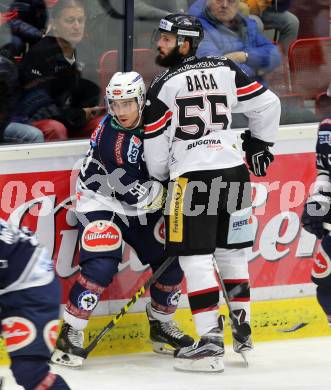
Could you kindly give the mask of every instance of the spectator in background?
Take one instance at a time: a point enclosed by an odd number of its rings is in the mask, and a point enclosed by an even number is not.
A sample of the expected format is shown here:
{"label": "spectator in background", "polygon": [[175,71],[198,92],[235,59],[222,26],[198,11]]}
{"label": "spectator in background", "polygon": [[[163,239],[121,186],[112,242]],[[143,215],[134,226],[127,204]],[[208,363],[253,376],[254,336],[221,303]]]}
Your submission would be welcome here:
{"label": "spectator in background", "polygon": [[37,128],[21,123],[15,123],[15,119],[12,117],[20,92],[18,77],[18,72],[16,66],[13,62],[11,56],[11,33],[7,21],[13,16],[12,12],[0,13],[0,98],[0,143],[18,143],[43,142],[44,138],[42,132]]}
{"label": "spectator in background", "polygon": [[[82,79],[80,65],[76,57],[75,47],[83,39],[85,24],[85,12],[83,0],[58,0],[51,10],[51,31],[53,36],[47,36],[41,39],[25,56],[21,65],[21,74],[24,91],[24,95],[17,107],[17,113],[34,121],[33,124],[42,130],[46,140],[63,140],[72,137],[88,136],[93,126],[86,127],[99,112],[99,108],[95,107],[99,98],[99,88],[92,82]],[[48,118],[56,121],[49,122]]]}
{"label": "spectator in background", "polygon": [[248,0],[240,0],[239,7],[239,11],[243,16],[252,18],[257,23],[257,27],[259,31],[259,32],[263,33],[264,29],[264,26],[262,21],[258,15],[252,12],[248,4]]}
{"label": "spectator in background", "polygon": [[[121,32],[124,25],[125,5],[123,0],[99,0],[87,2],[86,6],[88,19],[87,24],[87,34],[91,42],[90,47],[87,52],[91,58],[91,51],[95,59],[98,61],[102,54],[110,50],[117,50],[121,53],[124,44]],[[151,43],[152,35],[155,28],[155,22],[172,12],[186,12],[188,8],[188,0],[134,0],[134,30],[133,39],[135,48],[151,48]],[[120,71],[119,63],[116,70]]]}
{"label": "spectator in background", "polygon": [[42,38],[46,31],[48,18],[47,9],[44,0],[14,0],[8,9],[17,15],[16,17],[10,20],[9,24],[11,28],[12,36],[12,42],[13,56],[19,56],[23,54],[27,51],[27,46],[31,46],[36,43]]}
{"label": "spectator in background", "polygon": [[151,43],[151,39],[153,32],[155,28],[155,22],[166,16],[171,13],[184,13],[188,8],[187,4],[187,0],[158,0],[157,2],[153,0],[135,0],[135,18],[137,19],[135,22],[135,35],[137,38],[135,43],[137,47],[150,47]]}
{"label": "spectator in background", "polygon": [[31,126],[26,123],[17,123],[12,116],[14,108],[18,99],[19,94],[18,73],[15,64],[7,58],[1,55],[0,56],[0,135],[0,143],[26,143],[43,142],[44,140],[43,133],[38,128]]}
{"label": "spectator in background", "polygon": [[292,0],[246,0],[249,4],[254,3],[261,3],[266,5],[261,8],[260,15],[262,21],[264,25],[264,30],[275,29],[279,34],[277,41],[281,46],[285,54],[287,54],[290,44],[297,39],[299,28],[299,19],[292,13],[288,11],[291,4]]}
{"label": "spectator in background", "polygon": [[263,83],[263,75],[273,70],[280,64],[281,58],[279,51],[275,45],[259,33],[256,22],[250,18],[243,16],[239,11],[239,6],[240,0],[198,0],[188,9],[188,14],[196,16],[200,19],[204,29],[205,36],[198,49],[197,56],[200,57],[208,55],[225,56],[237,63],[244,72],[249,76]]}

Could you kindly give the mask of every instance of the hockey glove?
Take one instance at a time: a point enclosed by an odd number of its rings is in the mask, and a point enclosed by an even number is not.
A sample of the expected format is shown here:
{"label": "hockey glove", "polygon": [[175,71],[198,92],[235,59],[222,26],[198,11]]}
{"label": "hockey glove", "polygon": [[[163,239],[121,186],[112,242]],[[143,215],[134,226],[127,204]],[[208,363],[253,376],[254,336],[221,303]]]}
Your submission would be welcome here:
{"label": "hockey glove", "polygon": [[242,148],[246,154],[246,160],[248,164],[250,171],[256,176],[266,176],[266,171],[268,167],[274,159],[273,154],[269,151],[269,147],[274,144],[263,141],[251,136],[251,131],[247,130],[241,135],[242,141],[243,139]]}
{"label": "hockey glove", "polygon": [[322,239],[324,235],[329,232],[323,227],[323,222],[331,222],[331,213],[330,208],[331,200],[330,196],[326,196],[322,194],[316,194],[309,198],[304,206],[303,215],[302,213],[301,221],[304,229],[310,233],[315,235],[318,239]]}

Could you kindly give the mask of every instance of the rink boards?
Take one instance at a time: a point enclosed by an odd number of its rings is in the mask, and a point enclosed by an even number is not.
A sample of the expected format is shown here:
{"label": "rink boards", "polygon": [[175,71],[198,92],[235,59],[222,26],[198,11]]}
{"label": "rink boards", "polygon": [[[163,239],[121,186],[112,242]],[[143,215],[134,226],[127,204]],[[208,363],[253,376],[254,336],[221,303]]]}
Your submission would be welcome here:
{"label": "rink boards", "polygon": [[[323,315],[314,297],[315,287],[310,281],[310,273],[317,244],[316,238],[300,228],[300,217],[304,201],[315,175],[314,159],[317,125],[284,126],[280,129],[274,153],[276,157],[265,178],[254,180],[253,202],[254,212],[255,244],[249,254],[249,262],[252,290],[252,316],[255,341],[280,338],[316,336],[330,334]],[[53,255],[58,273],[62,278],[63,292],[63,304],[66,300],[68,292],[77,274],[78,249],[76,223],[72,204],[77,173],[88,145],[86,140],[17,147],[0,148],[0,187],[1,217],[9,219],[15,224],[27,225],[37,232],[39,238],[49,249]],[[151,274],[140,263],[129,246],[125,246],[120,271],[110,288],[106,290],[96,310],[96,317],[92,320],[87,332],[87,340],[93,337],[110,318],[110,314],[120,309]],[[138,301],[131,311],[99,345],[96,351],[96,355],[129,352],[146,351],[150,349],[147,340],[148,331],[144,308],[147,297]],[[187,309],[188,303],[184,288],[177,320],[193,333],[192,321]],[[17,323],[10,338],[20,327]],[[54,329],[50,339],[55,340]],[[7,360],[2,353],[0,360]]]}

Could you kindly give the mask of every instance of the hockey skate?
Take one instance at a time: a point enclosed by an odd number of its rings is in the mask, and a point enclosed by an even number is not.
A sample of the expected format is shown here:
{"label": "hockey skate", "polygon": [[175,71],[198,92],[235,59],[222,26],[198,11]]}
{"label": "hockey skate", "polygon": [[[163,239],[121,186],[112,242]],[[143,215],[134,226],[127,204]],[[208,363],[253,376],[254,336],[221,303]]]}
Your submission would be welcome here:
{"label": "hockey skate", "polygon": [[75,355],[75,349],[77,352],[77,348],[81,349],[83,346],[84,336],[84,332],[75,329],[70,325],[64,321],[61,330],[56,342],[56,347],[51,357],[51,362],[56,364],[73,368],[79,368],[82,366],[84,359],[80,356]]}
{"label": "hockey skate", "polygon": [[224,372],[224,367],[223,359],[224,353],[224,347],[223,334],[222,330],[218,328],[214,328],[191,346],[181,348],[175,352],[175,359],[174,368],[181,371],[213,372]]}
{"label": "hockey skate", "polygon": [[251,335],[251,328],[249,323],[245,319],[246,315],[245,310],[241,309],[242,310],[233,310],[232,315],[230,315],[230,322],[232,330],[233,340],[233,348],[235,352],[241,354],[241,355],[247,367],[248,365],[248,361],[245,353],[253,349],[253,345]]}
{"label": "hockey skate", "polygon": [[[174,350],[192,345],[194,343],[194,339],[180,330],[177,325],[174,321],[162,322],[154,318],[151,309],[151,303],[146,304],[146,311],[150,326],[150,339],[153,346],[153,351],[157,353],[168,354],[174,354]],[[169,346],[175,348],[170,350]]]}

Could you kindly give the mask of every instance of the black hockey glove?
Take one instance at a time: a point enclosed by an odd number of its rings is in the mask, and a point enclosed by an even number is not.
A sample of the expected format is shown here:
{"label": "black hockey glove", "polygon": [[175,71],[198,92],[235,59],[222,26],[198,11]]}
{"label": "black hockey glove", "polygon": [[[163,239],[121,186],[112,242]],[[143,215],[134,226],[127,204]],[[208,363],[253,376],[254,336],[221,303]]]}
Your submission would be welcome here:
{"label": "black hockey glove", "polygon": [[302,224],[304,229],[310,233],[315,235],[318,239],[322,239],[324,235],[329,232],[323,227],[323,223],[326,222],[331,223],[331,213],[330,208],[331,204],[331,200],[330,196],[326,196],[322,194],[316,194],[309,198],[306,202],[301,219]]}
{"label": "black hockey glove", "polygon": [[247,129],[244,133],[240,135],[243,141],[242,146],[243,151],[245,151],[246,155],[246,160],[251,171],[256,176],[266,176],[266,171],[268,167],[274,159],[273,154],[269,151],[269,147],[274,144],[263,141],[251,136],[251,132]]}

